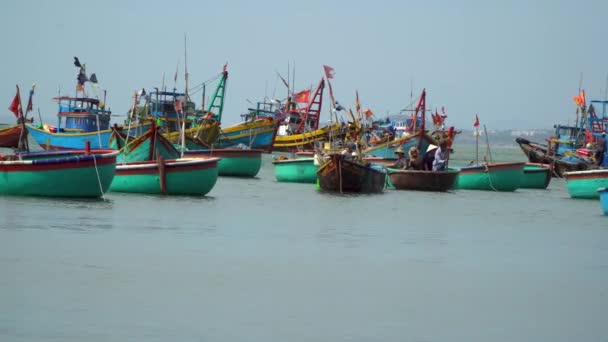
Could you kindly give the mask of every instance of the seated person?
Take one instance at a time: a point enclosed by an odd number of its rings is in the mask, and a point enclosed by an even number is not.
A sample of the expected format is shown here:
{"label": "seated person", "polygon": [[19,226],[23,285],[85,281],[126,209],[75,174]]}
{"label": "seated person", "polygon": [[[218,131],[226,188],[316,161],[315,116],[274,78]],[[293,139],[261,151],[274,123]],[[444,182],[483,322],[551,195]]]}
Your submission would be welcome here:
{"label": "seated person", "polygon": [[449,156],[449,151],[448,144],[446,140],[442,140],[439,144],[439,148],[436,151],[434,156],[433,167],[433,171],[445,171],[447,167],[447,164]]}
{"label": "seated person", "polygon": [[395,163],[391,165],[387,166],[390,168],[399,169],[404,169],[408,166],[408,161],[405,157],[405,155],[404,150],[402,146],[400,146],[395,150],[394,154],[398,155],[397,156],[397,159]]}
{"label": "seated person", "polygon": [[412,146],[409,150],[408,152],[409,156],[409,162],[407,167],[405,168],[412,170],[424,170],[424,164],[423,159],[419,154],[418,148],[414,146]]}
{"label": "seated person", "polygon": [[355,154],[354,149],[355,151],[356,147],[355,143],[348,143],[345,148],[341,153],[342,159],[345,160],[349,161],[353,161],[353,154]]}
{"label": "seated person", "polygon": [[434,159],[435,152],[438,147],[436,145],[430,144],[427,149],[427,150],[423,156],[424,170],[431,171]]}

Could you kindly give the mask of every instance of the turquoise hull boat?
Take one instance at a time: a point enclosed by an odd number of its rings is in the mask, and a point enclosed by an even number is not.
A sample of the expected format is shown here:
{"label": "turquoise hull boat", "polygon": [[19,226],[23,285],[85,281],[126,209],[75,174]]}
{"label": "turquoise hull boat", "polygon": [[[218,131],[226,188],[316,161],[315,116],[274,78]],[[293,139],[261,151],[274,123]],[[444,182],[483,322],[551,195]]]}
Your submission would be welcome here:
{"label": "turquoise hull boat", "polygon": [[[60,197],[100,197],[107,191],[115,175],[116,158],[119,151],[107,150],[72,150],[56,152],[44,152],[6,156],[0,162],[0,195],[14,195]],[[6,160],[11,157],[18,160]]]}
{"label": "turquoise hull boat", "polygon": [[202,150],[194,150],[184,151],[184,157],[193,158],[202,158],[217,157],[221,158],[218,165],[219,172],[219,176],[245,177],[255,177],[258,173],[261,167],[263,150],[255,149],[204,149]]}
{"label": "turquoise hull boat", "polygon": [[470,166],[460,168],[460,173],[453,189],[487,190],[500,191],[514,191],[520,187],[523,176],[523,168],[525,163],[521,162],[504,162],[500,163],[493,163]]}
{"label": "turquoise hull boat", "polygon": [[273,161],[274,171],[276,179],[279,182],[309,183],[313,184],[317,182],[317,177],[318,165],[315,165],[314,158],[306,157],[308,158],[301,157],[294,159],[278,159]]}
{"label": "turquoise hull boat", "polygon": [[126,164],[120,164],[116,166],[116,175],[109,191],[119,192],[176,195],[194,195],[199,196],[206,195],[214,186],[217,180],[218,174],[217,164],[220,159],[214,158],[200,159],[196,158],[164,160],[160,157],[158,161],[134,162]]}
{"label": "turquoise hull boat", "polygon": [[526,163],[524,166],[522,182],[521,183],[520,188],[539,189],[546,189],[551,181],[552,175],[552,169],[550,165],[546,164],[530,163]]}
{"label": "turquoise hull boat", "polygon": [[604,215],[608,215],[608,188],[599,188],[598,191],[600,198],[600,205]]}
{"label": "turquoise hull boat", "polygon": [[599,169],[597,170],[576,171],[563,173],[566,180],[566,186],[569,193],[572,198],[599,198],[600,196],[597,190],[600,188],[608,188],[608,169]]}

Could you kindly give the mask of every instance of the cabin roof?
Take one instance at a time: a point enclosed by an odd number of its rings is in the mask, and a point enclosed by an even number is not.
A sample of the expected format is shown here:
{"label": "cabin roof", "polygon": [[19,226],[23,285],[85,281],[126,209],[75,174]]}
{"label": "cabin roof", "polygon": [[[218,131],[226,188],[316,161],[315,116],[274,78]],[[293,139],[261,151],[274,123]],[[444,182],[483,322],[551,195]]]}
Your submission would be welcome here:
{"label": "cabin roof", "polygon": [[77,101],[94,104],[94,105],[98,105],[100,103],[99,99],[90,98],[78,97],[61,96],[59,97],[52,98],[57,101]]}

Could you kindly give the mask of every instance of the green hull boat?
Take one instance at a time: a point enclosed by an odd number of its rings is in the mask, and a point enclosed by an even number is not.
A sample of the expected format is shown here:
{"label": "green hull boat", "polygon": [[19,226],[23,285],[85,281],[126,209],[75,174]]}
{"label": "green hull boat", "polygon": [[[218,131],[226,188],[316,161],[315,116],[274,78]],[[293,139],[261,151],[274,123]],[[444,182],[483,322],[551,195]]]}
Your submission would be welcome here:
{"label": "green hull boat", "polygon": [[308,183],[313,184],[317,182],[317,177],[318,165],[314,165],[314,158],[307,157],[309,158],[300,157],[295,159],[278,159],[273,161],[275,177],[278,182],[285,182]]}
{"label": "green hull boat", "polygon": [[548,186],[552,177],[552,170],[551,165],[547,164],[531,163],[526,163],[524,166],[522,182],[521,183],[520,188],[539,189],[546,189]]}
{"label": "green hull boat", "polygon": [[258,173],[261,167],[263,150],[257,149],[204,149],[202,150],[194,150],[184,151],[184,156],[190,158],[203,158],[216,157],[221,158],[218,165],[219,172],[219,176],[245,177],[255,177]]}
{"label": "green hull boat", "polygon": [[5,156],[0,162],[0,194],[7,195],[42,196],[51,197],[100,197],[107,191],[115,175],[117,151],[109,150],[94,150],[87,152],[83,150],[71,150],[67,151],[49,152],[22,154],[15,156]]}
{"label": "green hull boat", "polygon": [[126,164],[120,164],[116,166],[116,175],[109,191],[121,192],[155,194],[178,195],[205,195],[213,188],[217,180],[218,174],[218,158],[210,158],[204,159],[194,158],[167,160],[161,158],[157,161],[134,162]]}
{"label": "green hull boat", "polygon": [[572,198],[589,198],[595,199],[601,197],[597,189],[608,187],[608,169],[597,169],[599,170],[576,171],[563,173],[566,180],[566,186],[569,193]]}
{"label": "green hull boat", "polygon": [[464,167],[460,168],[460,173],[453,189],[487,190],[500,191],[514,191],[520,187],[523,176],[523,172],[524,162],[503,162],[499,163],[490,163]]}

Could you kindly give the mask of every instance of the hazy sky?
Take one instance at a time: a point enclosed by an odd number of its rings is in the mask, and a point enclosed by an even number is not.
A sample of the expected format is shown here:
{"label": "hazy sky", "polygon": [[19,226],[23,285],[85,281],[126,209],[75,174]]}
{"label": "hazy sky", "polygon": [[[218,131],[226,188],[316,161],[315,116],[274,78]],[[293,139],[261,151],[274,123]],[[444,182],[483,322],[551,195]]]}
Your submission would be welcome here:
{"label": "hazy sky", "polygon": [[[581,74],[588,99],[604,97],[608,72],[608,1],[356,1],[155,1],[106,0],[102,1],[51,1],[9,0],[4,3],[0,16],[0,34],[3,51],[0,66],[0,93],[7,109],[15,93],[15,84],[21,85],[25,103],[31,83],[38,84],[34,106],[40,108],[44,121],[56,122],[56,104],[51,100],[61,88],[63,94],[74,95],[77,70],[72,64],[74,55],[87,65],[87,72],[96,72],[101,87],[108,90],[107,104],[115,114],[124,114],[131,104],[135,89],[159,87],[165,72],[168,85],[172,85],[176,66],[180,64],[179,88],[183,88],[184,34],[188,36],[188,65],[192,84],[200,83],[220,72],[223,64],[228,61],[230,72],[224,116],[225,124],[238,122],[249,105],[276,89],[276,97],[284,97],[285,87],[276,82],[276,70],[286,75],[287,63],[296,63],[296,88],[303,88],[318,82],[323,74],[322,64],[331,65],[337,71],[333,83],[337,100],[353,107],[355,90],[359,89],[362,105],[373,109],[378,115],[397,112],[410,102],[411,83],[415,96],[426,86],[430,108],[446,106],[449,123],[465,129],[471,129],[476,112],[489,129],[526,128],[550,128],[555,123],[573,121],[575,109],[572,98],[577,93]],[[6,108],[0,122],[14,122],[12,115]],[[329,117],[324,110],[323,121]]]}

